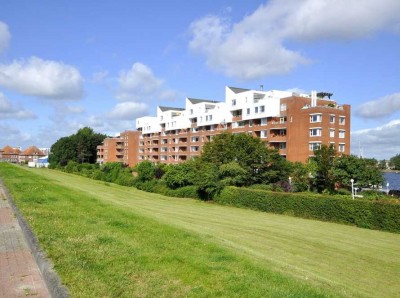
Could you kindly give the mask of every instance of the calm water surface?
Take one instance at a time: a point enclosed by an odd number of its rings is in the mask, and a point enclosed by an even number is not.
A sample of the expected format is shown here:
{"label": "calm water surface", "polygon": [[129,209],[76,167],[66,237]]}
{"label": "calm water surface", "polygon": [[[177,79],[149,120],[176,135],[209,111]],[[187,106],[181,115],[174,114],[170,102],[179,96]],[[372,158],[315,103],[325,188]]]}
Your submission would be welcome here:
{"label": "calm water surface", "polygon": [[385,181],[383,185],[383,189],[386,189],[386,184],[389,183],[389,190],[400,190],[400,172],[398,173],[384,173],[384,175]]}

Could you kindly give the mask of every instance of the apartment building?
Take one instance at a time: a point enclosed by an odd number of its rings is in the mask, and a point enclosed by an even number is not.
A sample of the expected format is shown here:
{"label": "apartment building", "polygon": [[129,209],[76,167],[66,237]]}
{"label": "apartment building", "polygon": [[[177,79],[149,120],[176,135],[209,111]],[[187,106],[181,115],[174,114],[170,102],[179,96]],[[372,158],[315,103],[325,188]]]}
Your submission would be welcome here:
{"label": "apartment building", "polygon": [[97,163],[102,164],[109,162],[120,162],[126,165],[130,166],[134,166],[138,161],[139,142],[139,138],[140,132],[136,131],[125,131],[120,133],[118,137],[107,138],[104,140],[102,145],[97,146]]}
{"label": "apartment building", "polygon": [[46,156],[46,154],[44,153],[39,149],[35,146],[31,146],[26,149],[23,151],[21,151],[21,147],[17,147],[5,146],[4,148],[0,149],[0,161],[8,162],[13,163],[36,162],[41,158]]}
{"label": "apartment building", "polygon": [[323,144],[334,145],[338,152],[345,154],[350,154],[350,105],[338,103],[330,98],[333,94],[323,92],[308,94],[301,94],[292,92],[275,90],[267,91],[225,87],[225,101],[220,101],[190,98],[185,99],[185,108],[164,107],[158,106],[156,117],[143,117],[136,119],[136,128],[140,133],[138,151],[138,162],[145,160],[164,163],[179,163],[199,155],[205,143],[212,140],[214,136],[225,131],[233,133],[245,133],[259,138],[269,146],[277,149],[281,155],[292,161],[306,162],[313,152]]}

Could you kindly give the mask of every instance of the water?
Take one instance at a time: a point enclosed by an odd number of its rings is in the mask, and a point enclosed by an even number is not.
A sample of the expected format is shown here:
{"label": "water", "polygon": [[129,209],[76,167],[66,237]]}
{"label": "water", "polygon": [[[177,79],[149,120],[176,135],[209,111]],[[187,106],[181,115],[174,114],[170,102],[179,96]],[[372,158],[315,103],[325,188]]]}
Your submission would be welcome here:
{"label": "water", "polygon": [[388,173],[384,173],[384,175],[385,181],[383,185],[383,189],[386,190],[386,186],[388,182],[389,184],[389,190],[400,190],[400,172],[398,173],[390,172],[386,172]]}

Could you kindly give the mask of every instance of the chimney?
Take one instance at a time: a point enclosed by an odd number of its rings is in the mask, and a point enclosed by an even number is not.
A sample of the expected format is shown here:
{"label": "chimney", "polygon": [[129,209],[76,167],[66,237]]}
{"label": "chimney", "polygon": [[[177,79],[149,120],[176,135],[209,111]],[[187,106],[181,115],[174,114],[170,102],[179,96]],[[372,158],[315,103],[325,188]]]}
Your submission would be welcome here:
{"label": "chimney", "polygon": [[311,91],[311,107],[315,107],[317,104],[317,91]]}

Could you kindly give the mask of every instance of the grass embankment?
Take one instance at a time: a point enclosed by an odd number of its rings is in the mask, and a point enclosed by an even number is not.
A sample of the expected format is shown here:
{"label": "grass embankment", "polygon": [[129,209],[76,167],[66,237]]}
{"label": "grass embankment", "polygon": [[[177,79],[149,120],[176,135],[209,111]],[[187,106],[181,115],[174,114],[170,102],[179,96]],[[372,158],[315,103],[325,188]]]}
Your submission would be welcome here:
{"label": "grass embankment", "polygon": [[56,269],[74,297],[114,296],[224,296],[228,297],[303,296],[352,296],[391,297],[398,296],[400,292],[400,235],[340,225],[214,205],[193,200],[175,199],[142,192],[131,188],[122,187],[50,170],[28,170],[0,163],[0,175],[12,193],[18,205],[38,236],[40,243],[54,263]]}

